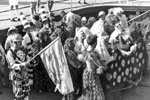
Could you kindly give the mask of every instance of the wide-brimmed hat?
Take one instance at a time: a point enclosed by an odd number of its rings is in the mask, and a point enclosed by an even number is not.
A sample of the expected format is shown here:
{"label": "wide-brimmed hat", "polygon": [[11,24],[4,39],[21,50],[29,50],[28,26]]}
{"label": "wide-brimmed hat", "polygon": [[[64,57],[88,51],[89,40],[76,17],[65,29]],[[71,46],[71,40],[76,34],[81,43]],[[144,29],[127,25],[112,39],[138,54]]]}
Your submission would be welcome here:
{"label": "wide-brimmed hat", "polygon": [[14,26],[11,26],[8,30],[7,35],[11,34],[11,32],[16,31],[17,33],[18,29]]}
{"label": "wide-brimmed hat", "polygon": [[95,48],[97,44],[97,36],[95,35],[91,35],[89,36],[88,36],[86,40],[88,45],[87,50],[88,51],[94,50],[92,49]]}

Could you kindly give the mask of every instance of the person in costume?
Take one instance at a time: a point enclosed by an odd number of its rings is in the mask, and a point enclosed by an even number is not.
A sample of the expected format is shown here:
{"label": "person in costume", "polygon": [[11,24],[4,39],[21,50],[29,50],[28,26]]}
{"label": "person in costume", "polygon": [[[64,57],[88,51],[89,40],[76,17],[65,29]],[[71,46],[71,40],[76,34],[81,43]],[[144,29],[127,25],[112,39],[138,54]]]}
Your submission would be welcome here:
{"label": "person in costume", "polygon": [[110,43],[113,50],[117,49],[124,55],[129,55],[136,50],[137,44],[134,44],[132,37],[129,35],[131,34],[127,34],[129,33],[125,30],[121,21],[118,21],[115,25],[115,29],[113,33],[111,35],[109,39],[109,43]]}
{"label": "person in costume", "polygon": [[105,24],[107,27],[106,31],[109,36],[111,35],[111,33],[115,30],[114,26],[115,28],[115,23],[120,19],[115,15],[114,14],[114,8],[110,8],[108,11],[108,13],[105,18],[106,22],[106,24]]}
{"label": "person in costume", "polygon": [[122,24],[125,29],[128,28],[128,24],[126,15],[122,13],[125,11],[121,8],[119,7],[116,8],[115,7],[113,13],[114,11],[114,15],[116,15],[122,23]]}
{"label": "person in costume", "polygon": [[52,34],[53,30],[53,24],[51,20],[50,19],[47,14],[41,14],[40,18],[41,16],[42,26],[43,24],[42,29],[45,29],[49,31],[49,36]]}
{"label": "person in costume", "polygon": [[93,35],[97,35],[98,36],[96,50],[102,58],[106,63],[107,64],[114,59],[113,58],[113,56],[112,58],[108,51],[107,48],[108,48],[106,44],[107,44],[107,40],[109,36],[108,35],[106,32],[107,27],[104,25],[106,24],[105,17],[105,12],[104,11],[100,11],[98,15],[99,19],[99,20],[94,23],[90,30]]}
{"label": "person in costume", "polygon": [[71,93],[66,96],[66,100],[77,100],[77,98],[79,98],[81,96],[82,92],[82,77],[81,77],[83,72],[84,66],[85,68],[85,63],[84,63],[78,60],[80,59],[77,58],[77,54],[74,49],[75,45],[75,42],[73,38],[69,38],[67,39],[66,40],[64,45],[64,49],[66,57],[68,64],[69,69],[71,76],[73,82],[74,92]]}
{"label": "person in costume", "polygon": [[8,29],[7,36],[5,43],[5,47],[4,45],[6,52],[9,48],[10,50],[11,44],[12,36],[17,33],[18,33],[18,29],[16,27],[12,26]]}
{"label": "person in costume", "polygon": [[13,36],[11,48],[8,51],[6,57],[8,61],[10,72],[10,79],[12,83],[12,86],[15,99],[13,100],[29,100],[30,88],[30,84],[32,84],[30,80],[29,81],[28,70],[28,66],[30,65],[28,61],[29,60],[29,56],[26,53],[26,51],[22,45],[22,41],[23,39],[21,35],[19,34],[14,34]]}
{"label": "person in costume", "polygon": [[[102,74],[103,70],[104,68],[105,70],[105,68],[102,62],[100,61],[102,61],[100,56],[99,55],[95,50],[95,48],[97,44],[97,36],[95,35],[91,35],[87,37],[85,41],[87,41],[88,46],[87,47],[85,51],[78,55],[78,58],[86,63],[86,68],[84,69],[83,76],[83,89],[81,99],[84,100],[105,100],[105,98],[101,84],[99,76],[99,74]],[[80,54],[80,58],[79,56]]]}
{"label": "person in costume", "polygon": [[[23,25],[24,29],[24,33],[25,31],[26,33],[23,38],[22,45],[23,45],[26,50],[27,48],[27,54],[29,55],[30,59],[39,52],[39,47],[37,46],[39,42],[38,43],[38,38],[34,37],[32,31],[33,33],[33,29],[34,29],[30,24],[30,22],[26,20],[27,21],[24,21]],[[34,70],[34,66],[36,66],[38,62],[37,58],[35,61],[35,58],[32,62],[32,64],[33,65],[29,66],[30,71],[29,69],[30,73],[29,71],[29,77],[33,82],[34,75],[33,77]]]}

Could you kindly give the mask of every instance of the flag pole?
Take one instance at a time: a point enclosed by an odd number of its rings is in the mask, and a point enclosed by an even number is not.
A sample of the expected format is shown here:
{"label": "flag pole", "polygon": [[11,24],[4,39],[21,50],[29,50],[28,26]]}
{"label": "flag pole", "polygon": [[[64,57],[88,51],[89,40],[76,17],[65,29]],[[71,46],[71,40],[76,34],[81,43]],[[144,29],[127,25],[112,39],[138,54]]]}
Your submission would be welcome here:
{"label": "flag pole", "polygon": [[35,59],[35,58],[43,52],[53,44],[61,37],[57,37],[57,38],[44,48],[33,57],[28,61],[28,63]]}
{"label": "flag pole", "polygon": [[135,17],[128,21],[128,23],[130,23],[136,19],[137,18],[141,16],[147,14],[145,13],[150,13],[150,10],[147,11]]}

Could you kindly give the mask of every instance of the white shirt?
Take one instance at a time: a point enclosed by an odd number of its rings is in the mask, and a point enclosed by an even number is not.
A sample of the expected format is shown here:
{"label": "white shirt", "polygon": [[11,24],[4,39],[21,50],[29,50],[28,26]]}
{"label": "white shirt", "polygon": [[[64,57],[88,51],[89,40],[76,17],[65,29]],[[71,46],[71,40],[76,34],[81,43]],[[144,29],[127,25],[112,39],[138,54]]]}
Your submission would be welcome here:
{"label": "white shirt", "polygon": [[92,33],[93,34],[99,36],[101,36],[105,33],[104,28],[104,21],[100,19],[94,23],[90,30]]}
{"label": "white shirt", "polygon": [[9,0],[9,5],[18,5],[18,0]]}

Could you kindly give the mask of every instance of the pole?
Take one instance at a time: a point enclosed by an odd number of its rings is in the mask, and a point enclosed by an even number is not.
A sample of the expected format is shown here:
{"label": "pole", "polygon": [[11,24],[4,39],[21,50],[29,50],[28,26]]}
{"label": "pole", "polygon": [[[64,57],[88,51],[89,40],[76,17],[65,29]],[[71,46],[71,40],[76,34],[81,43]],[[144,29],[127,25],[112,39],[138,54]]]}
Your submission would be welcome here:
{"label": "pole", "polygon": [[71,1],[71,12],[72,10],[72,0]]}
{"label": "pole", "polygon": [[33,60],[39,55],[52,45],[52,44],[56,42],[60,37],[58,37],[48,45],[38,53],[27,62],[31,62]]}

